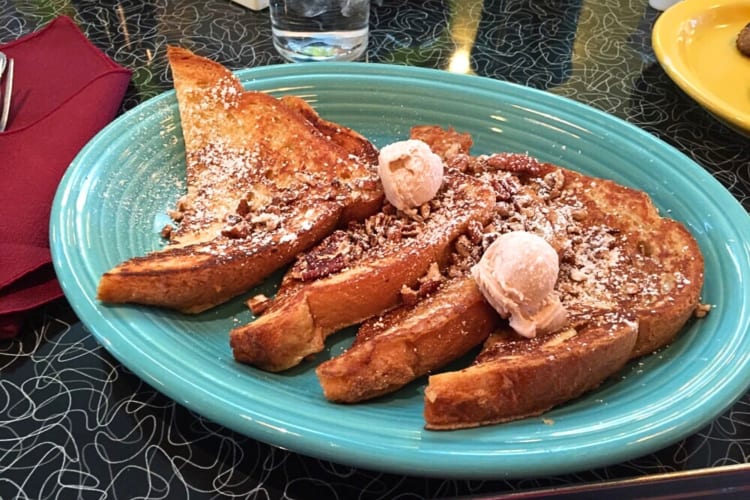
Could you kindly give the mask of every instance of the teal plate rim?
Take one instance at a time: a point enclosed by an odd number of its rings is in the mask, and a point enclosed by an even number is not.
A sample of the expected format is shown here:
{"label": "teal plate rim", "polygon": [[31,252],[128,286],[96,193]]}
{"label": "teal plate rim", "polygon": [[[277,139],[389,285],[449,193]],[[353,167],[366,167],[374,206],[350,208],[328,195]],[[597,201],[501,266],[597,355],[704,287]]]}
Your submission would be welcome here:
{"label": "teal plate rim", "polygon": [[[618,463],[657,451],[695,432],[721,414],[745,393],[750,382],[750,314],[743,298],[749,295],[750,219],[740,203],[705,170],[671,146],[623,120],[567,98],[502,81],[415,67],[354,63],[305,63],[254,68],[236,72],[246,87],[276,94],[294,93],[307,99],[328,119],[357,128],[379,145],[405,137],[411,124],[437,123],[473,133],[476,153],[520,149],[545,160],[648,191],[661,211],[687,225],[698,241],[707,263],[703,300],[716,306],[705,319],[691,320],[674,344],[628,365],[623,372],[593,392],[538,417],[500,425],[447,432],[425,431],[421,419],[422,380],[392,396],[363,405],[343,406],[326,403],[314,377],[315,360],[285,374],[269,374],[232,362],[227,328],[251,319],[240,298],[196,318],[139,306],[104,306],[95,299],[98,276],[119,261],[159,246],[158,225],[181,190],[179,167],[185,168],[174,90],[154,97],[117,118],[86,145],[71,164],[59,186],[51,209],[50,238],[54,265],[66,297],[82,322],[108,351],[142,379],[182,405],[230,429],[272,445],[333,462],[408,475],[485,479],[516,478],[569,473]],[[338,333],[321,357],[345,348],[350,337]]]}

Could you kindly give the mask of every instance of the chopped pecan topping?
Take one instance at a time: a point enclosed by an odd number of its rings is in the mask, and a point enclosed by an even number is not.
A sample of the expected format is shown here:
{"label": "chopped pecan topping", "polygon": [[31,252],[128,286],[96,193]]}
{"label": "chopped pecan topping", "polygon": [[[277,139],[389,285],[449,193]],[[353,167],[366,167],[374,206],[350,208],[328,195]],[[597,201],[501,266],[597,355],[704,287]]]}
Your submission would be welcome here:
{"label": "chopped pecan topping", "polygon": [[343,255],[338,254],[328,259],[306,259],[303,261],[307,263],[304,269],[299,274],[294,276],[304,282],[319,279],[341,271],[346,267],[346,262]]}
{"label": "chopped pecan topping", "polygon": [[452,169],[454,169],[463,173],[471,174],[475,174],[480,172],[483,170],[475,170],[477,163],[473,161],[471,156],[464,154],[458,154],[451,158],[446,166]]}
{"label": "chopped pecan topping", "polygon": [[414,305],[418,302],[419,298],[418,292],[411,288],[406,285],[403,285],[400,292],[402,302],[406,305]]}
{"label": "chopped pecan topping", "polygon": [[378,189],[378,181],[374,178],[364,178],[362,179],[355,179],[354,184],[358,189],[365,191],[370,191]]}
{"label": "chopped pecan topping", "polygon": [[479,244],[482,240],[484,229],[482,225],[479,221],[471,220],[468,225],[467,235],[470,242],[475,245]]}
{"label": "chopped pecan topping", "polygon": [[258,316],[265,312],[271,304],[271,299],[263,294],[259,294],[254,296],[247,300],[247,305],[251,311],[255,316]]}
{"label": "chopped pecan topping", "polygon": [[433,262],[425,275],[420,278],[415,289],[405,285],[400,289],[401,298],[404,304],[409,305],[414,305],[421,299],[435,292],[440,286],[444,279],[437,264]]}
{"label": "chopped pecan topping", "polygon": [[419,207],[419,214],[422,219],[425,220],[429,217],[431,210],[430,204],[429,203],[425,203]]}
{"label": "chopped pecan topping", "polygon": [[250,233],[250,227],[243,219],[237,223],[229,225],[222,229],[221,234],[226,237],[233,239],[242,239],[247,237]]}
{"label": "chopped pecan topping", "polygon": [[271,201],[271,206],[276,207],[283,205],[288,205],[293,203],[299,199],[301,191],[297,189],[285,189],[272,196]]}
{"label": "chopped pecan topping", "polygon": [[236,209],[236,212],[240,217],[244,217],[250,213],[250,207],[248,204],[247,200],[243,198],[243,199],[240,200]]}
{"label": "chopped pecan topping", "polygon": [[177,210],[168,210],[168,214],[171,219],[176,222],[180,222],[183,218],[184,216],[184,212]]}
{"label": "chopped pecan topping", "polygon": [[419,285],[418,294],[423,297],[432,293],[438,289],[444,278],[440,271],[438,264],[433,262],[425,275],[419,279]]}
{"label": "chopped pecan topping", "polygon": [[186,211],[189,207],[188,204],[189,206],[187,195],[184,195],[177,201],[176,208],[177,211],[182,212]]}
{"label": "chopped pecan topping", "polygon": [[281,224],[281,218],[278,211],[273,209],[273,207],[269,207],[269,211],[265,213],[259,214],[252,217],[249,222],[254,226],[254,229],[261,229],[269,231],[277,229]]}
{"label": "chopped pecan topping", "polygon": [[704,317],[711,311],[712,307],[710,304],[702,304],[704,303],[700,304],[695,308],[694,315],[697,318],[702,318]]}
{"label": "chopped pecan topping", "polygon": [[554,200],[560,196],[564,187],[565,179],[563,172],[558,168],[547,174],[542,178],[543,183],[547,189],[541,191],[541,195],[544,200]]}
{"label": "chopped pecan topping", "polygon": [[494,170],[501,170],[521,175],[538,176],[543,173],[544,169],[543,165],[536,159],[528,155],[511,153],[492,154],[486,158],[487,166]]}
{"label": "chopped pecan topping", "polygon": [[347,232],[339,230],[334,232],[312,251],[300,254],[296,263],[291,271],[291,276],[303,282],[318,279],[343,270],[351,260],[359,257],[362,252],[361,248],[352,242]]}
{"label": "chopped pecan topping", "polygon": [[456,251],[460,256],[464,257],[470,255],[473,246],[472,243],[466,235],[462,235],[458,237],[455,243],[455,247]]}

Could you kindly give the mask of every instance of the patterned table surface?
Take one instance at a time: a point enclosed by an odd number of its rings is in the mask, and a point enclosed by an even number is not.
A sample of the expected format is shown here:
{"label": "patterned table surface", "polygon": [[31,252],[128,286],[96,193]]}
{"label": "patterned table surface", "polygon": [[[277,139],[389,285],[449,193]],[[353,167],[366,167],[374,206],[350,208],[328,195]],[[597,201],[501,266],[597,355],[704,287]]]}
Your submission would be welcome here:
{"label": "patterned table surface", "polygon": [[[475,481],[401,476],[322,461],[281,450],[230,431],[182,407],[136,377],[109,354],[78,321],[63,300],[34,312],[18,339],[0,342],[0,498],[214,498],[226,496],[269,498],[410,498],[490,495],[667,474],[664,480],[694,488],[704,487],[689,480],[712,471],[724,472],[710,480],[714,486],[734,484],[750,459],[750,393],[696,434],[656,453],[618,465],[570,475],[519,480]],[[717,178],[746,208],[750,207],[750,140],[722,125],[679,90],[656,62],[649,37],[658,12],[648,7],[646,0],[615,2],[608,0],[483,1],[479,0],[373,1],[368,61],[448,69],[449,57],[460,46],[470,46],[472,73],[542,89],[583,102],[636,124],[687,154]],[[227,0],[110,0],[0,0],[0,42],[7,42],[41,27],[58,15],[69,15],[93,42],[117,62],[135,70],[123,106],[123,112],[172,87],[165,56],[166,44],[180,44],[235,69],[283,63],[272,47],[267,11],[254,12]]]}

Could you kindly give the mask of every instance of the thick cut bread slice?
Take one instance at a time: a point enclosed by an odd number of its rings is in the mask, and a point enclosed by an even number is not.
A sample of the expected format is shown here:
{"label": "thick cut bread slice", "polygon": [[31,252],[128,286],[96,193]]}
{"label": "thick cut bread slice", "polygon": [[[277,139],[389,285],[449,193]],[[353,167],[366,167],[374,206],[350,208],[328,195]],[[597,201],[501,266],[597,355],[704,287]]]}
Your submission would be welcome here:
{"label": "thick cut bread slice", "polygon": [[396,211],[387,203],[383,211],[346,230],[337,231],[310,251],[302,254],[286,275],[276,296],[268,309],[251,323],[231,331],[231,345],[236,360],[272,371],[280,371],[294,366],[307,356],[322,351],[326,336],[333,332],[381,313],[401,303],[403,288],[415,286],[431,267],[445,262],[453,241],[473,226],[481,227],[488,221],[493,211],[495,195],[492,189],[480,180],[457,173],[448,173],[436,197],[411,214]]}
{"label": "thick cut bread slice", "polygon": [[411,306],[403,306],[388,314],[367,321],[359,328],[354,343],[346,352],[319,365],[316,372],[326,398],[332,402],[351,403],[373,398],[393,391],[439,367],[464,355],[471,349],[480,344],[498,327],[500,318],[484,299],[472,279],[458,279],[446,284],[437,292]]}
{"label": "thick cut bread slice", "polygon": [[341,207],[333,202],[321,202],[314,207],[304,208],[304,213],[298,210],[285,214],[284,224],[274,229],[268,229],[255,236],[252,243],[247,239],[217,238],[212,241],[184,246],[171,246],[162,251],[130,259],[103,276],[99,286],[99,298],[111,302],[128,302],[170,307],[186,313],[199,313],[243,293],[283,263],[292,261],[299,251],[313,245],[334,230]]}
{"label": "thick cut bread slice", "polygon": [[538,415],[555,406],[568,401],[598,386],[608,377],[618,372],[629,359],[637,338],[637,323],[614,312],[590,315],[583,324],[575,324],[559,332],[531,339],[521,338],[512,331],[499,332],[490,337],[483,352],[472,366],[456,372],[449,372],[431,376],[425,392],[424,416],[427,430],[448,430],[492,424]]}
{"label": "thick cut bread slice", "polygon": [[[576,297],[581,309],[593,308],[634,311],[638,322],[638,338],[631,357],[648,354],[672,342],[699,305],[704,278],[704,262],[702,253],[696,241],[684,225],[671,219],[661,216],[646,193],[618,185],[610,181],[597,181],[582,175],[570,173],[568,177],[568,189],[577,192],[586,191],[591,197],[591,202],[603,216],[602,224],[597,228],[611,227],[611,235],[598,234],[593,230],[585,234],[590,240],[583,240],[582,249],[564,272],[569,276],[576,268],[575,278],[562,282],[563,293]],[[608,258],[610,265],[606,271],[591,264],[598,252]],[[606,289],[607,301],[599,303],[602,288]]]}
{"label": "thick cut bread slice", "polygon": [[357,132],[321,119],[310,106],[299,99],[287,98],[280,100],[261,92],[245,91],[237,78],[226,67],[180,48],[169,47],[168,55],[173,75],[185,143],[187,192],[176,212],[180,224],[171,232],[169,245],[163,250],[126,261],[104,274],[98,288],[98,299],[107,302],[130,302],[169,307],[191,313],[200,312],[247,290],[331,232],[334,228],[351,220],[359,220],[380,209],[383,191],[374,170],[378,150]]}

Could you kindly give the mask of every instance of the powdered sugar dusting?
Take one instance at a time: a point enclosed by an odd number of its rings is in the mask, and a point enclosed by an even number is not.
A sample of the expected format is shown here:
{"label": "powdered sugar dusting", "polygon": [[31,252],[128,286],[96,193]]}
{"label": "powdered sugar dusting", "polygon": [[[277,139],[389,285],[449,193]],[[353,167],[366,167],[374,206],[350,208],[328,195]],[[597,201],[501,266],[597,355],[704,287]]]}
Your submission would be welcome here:
{"label": "powdered sugar dusting", "polygon": [[507,154],[473,157],[458,155],[451,159],[451,164],[478,177],[493,187],[497,195],[495,218],[483,230],[480,244],[475,244],[466,236],[459,237],[451,258],[451,265],[444,273],[449,277],[463,277],[498,235],[511,231],[528,231],[543,237],[556,249],[560,258],[560,271],[556,288],[566,309],[580,317],[592,317],[606,311],[628,311],[635,307],[648,309],[654,304],[670,301],[673,292],[690,284],[680,272],[665,273],[660,260],[650,255],[640,242],[631,240],[637,237],[610,223],[615,220],[601,210],[588,194],[590,189],[605,181],[588,178],[555,166],[541,163],[527,155]]}
{"label": "powdered sugar dusting", "polygon": [[214,81],[192,80],[190,76],[176,82],[186,145],[187,192],[173,212],[176,227],[168,232],[173,247],[201,244],[200,252],[211,251],[223,256],[235,246],[227,240],[242,241],[248,245],[266,245],[271,240],[283,245],[296,243],[299,233],[312,230],[323,215],[317,208],[307,208],[316,203],[336,202],[345,207],[363,196],[378,192],[374,167],[367,159],[334,144],[301,114],[268,95],[256,92],[246,92],[233,74],[227,74]]}

